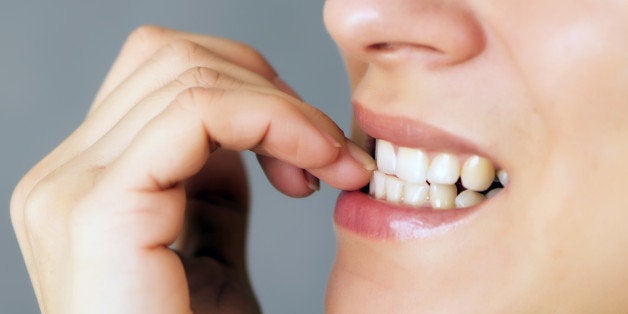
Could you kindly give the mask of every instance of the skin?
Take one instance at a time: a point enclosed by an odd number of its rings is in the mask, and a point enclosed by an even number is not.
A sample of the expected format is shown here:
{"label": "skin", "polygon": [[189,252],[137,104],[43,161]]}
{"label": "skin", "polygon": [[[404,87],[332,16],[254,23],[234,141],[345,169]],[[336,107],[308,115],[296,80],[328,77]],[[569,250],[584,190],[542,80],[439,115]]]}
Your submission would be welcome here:
{"label": "skin", "polygon": [[[418,119],[440,127],[483,147],[510,173],[511,183],[505,194],[477,218],[446,234],[403,242],[366,240],[338,227],[338,255],[328,287],[327,308],[330,313],[461,313],[622,313],[628,310],[627,286],[628,234],[624,223],[628,217],[628,201],[623,190],[627,185],[628,129],[628,61],[628,4],[624,1],[379,1],[373,0],[353,1],[327,0],[324,14],[326,25],[345,58],[355,97],[366,107],[376,112]],[[391,49],[374,49],[370,47],[392,44]]]}
{"label": "skin", "polygon": [[[628,147],[628,88],[628,4],[624,1],[505,1],[327,0],[323,17],[345,60],[354,95],[373,111],[420,119],[482,146],[510,174],[511,183],[496,205],[480,217],[439,236],[405,241],[372,241],[337,227],[338,255],[329,282],[326,307],[329,313],[433,313],[624,312],[628,310],[626,294],[628,247],[626,187]],[[340,189],[356,189],[367,183],[374,161],[342,135],[333,121],[297,97],[253,48],[229,40],[144,26],[131,34],[95,99],[88,116],[78,129],[19,182],[11,202],[12,220],[41,309],[46,313],[182,313],[193,312],[243,313],[260,311],[247,278],[244,251],[247,200],[246,183],[237,151],[250,149],[260,155],[260,163],[272,184],[286,194],[299,197],[311,194],[317,183],[309,173]],[[357,129],[353,134],[358,143],[364,136]]]}

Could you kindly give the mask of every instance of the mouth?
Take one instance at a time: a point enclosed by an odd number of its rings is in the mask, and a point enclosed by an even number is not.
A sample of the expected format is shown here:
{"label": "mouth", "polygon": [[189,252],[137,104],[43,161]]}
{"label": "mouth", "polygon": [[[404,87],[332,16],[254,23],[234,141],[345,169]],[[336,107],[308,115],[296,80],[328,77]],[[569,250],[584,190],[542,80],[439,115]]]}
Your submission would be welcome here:
{"label": "mouth", "polygon": [[355,103],[354,114],[359,127],[367,134],[365,147],[376,159],[377,167],[368,186],[359,191],[343,191],[338,199],[334,216],[336,225],[365,237],[375,239],[393,239],[404,240],[427,237],[451,230],[471,219],[476,213],[495,206],[507,191],[508,183],[508,172],[490,154],[472,142],[431,125],[405,118],[382,115]]}

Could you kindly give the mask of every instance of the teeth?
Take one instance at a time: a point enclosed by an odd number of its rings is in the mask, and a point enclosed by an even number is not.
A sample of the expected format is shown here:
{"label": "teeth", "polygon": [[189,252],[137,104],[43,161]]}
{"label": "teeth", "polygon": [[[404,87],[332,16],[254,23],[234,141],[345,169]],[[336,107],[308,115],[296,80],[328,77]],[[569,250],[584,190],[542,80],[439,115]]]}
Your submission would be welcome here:
{"label": "teeth", "polygon": [[455,156],[448,154],[438,154],[432,161],[430,165],[428,170],[427,179],[430,183],[441,184],[445,184],[449,185],[453,184],[457,181],[460,174],[460,166],[458,160]]}
{"label": "teeth", "polygon": [[395,174],[396,164],[396,157],[395,150],[393,144],[387,141],[381,140],[378,139],[376,145],[376,159],[377,165],[379,170],[387,174]]}
{"label": "teeth", "polygon": [[463,186],[469,190],[478,191],[483,191],[489,188],[493,182],[495,177],[495,170],[491,161],[485,158],[477,156],[472,156],[466,160],[462,168],[460,177]]}
{"label": "teeth", "polygon": [[497,176],[500,182],[504,187],[508,185],[509,181],[508,173],[507,172],[503,170],[499,170],[497,173]]}
{"label": "teeth", "polygon": [[406,183],[404,187],[404,194],[403,203],[409,205],[417,206],[421,206],[427,202],[429,197],[429,186],[424,182],[422,183]]}
{"label": "teeth", "polygon": [[498,193],[502,191],[502,188],[497,188],[493,189],[486,194],[486,198],[491,198]]}
{"label": "teeth", "polygon": [[462,192],[455,198],[455,204],[456,208],[464,208],[473,206],[477,204],[486,199],[487,198],[483,195],[477,192],[470,190],[466,190]]}
{"label": "teeth", "polygon": [[396,171],[395,172],[396,176],[406,181],[417,183],[424,183],[426,179],[429,162],[428,156],[422,150],[400,147],[397,153]]}
{"label": "teeth", "polygon": [[[393,203],[402,203],[409,206],[416,207],[430,206],[435,209],[442,209],[465,208],[473,206],[493,196],[501,191],[500,187],[487,191],[493,185],[499,186],[498,179],[504,187],[508,184],[508,174],[502,170],[496,171],[492,162],[484,157],[476,156],[469,157],[461,167],[457,156],[445,153],[437,154],[430,163],[428,155],[421,149],[402,147],[397,147],[390,142],[377,139],[375,152],[378,170],[374,171],[371,181],[369,193],[375,198]],[[458,187],[463,190],[458,194]]]}
{"label": "teeth", "polygon": [[437,184],[430,184],[430,202],[431,206],[435,209],[451,209],[455,207],[455,201],[457,190],[455,185]]}
{"label": "teeth", "polygon": [[403,182],[398,178],[391,176],[386,176],[385,183],[386,196],[386,200],[390,202],[399,203],[403,196]]}
{"label": "teeth", "polygon": [[372,179],[370,185],[370,195],[374,195],[376,199],[384,199],[384,198],[386,194],[386,186],[385,188],[386,175],[383,173],[379,171],[375,171],[374,170]]}

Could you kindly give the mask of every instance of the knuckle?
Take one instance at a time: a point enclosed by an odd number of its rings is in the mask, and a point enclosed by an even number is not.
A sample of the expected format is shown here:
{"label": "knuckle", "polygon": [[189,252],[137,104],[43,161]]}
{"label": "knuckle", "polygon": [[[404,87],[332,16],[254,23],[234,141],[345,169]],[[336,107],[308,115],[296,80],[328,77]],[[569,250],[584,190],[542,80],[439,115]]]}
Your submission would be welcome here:
{"label": "knuckle", "polygon": [[166,58],[176,60],[184,64],[199,64],[203,59],[211,58],[211,54],[207,53],[205,48],[197,43],[189,40],[183,39],[176,39],[166,44],[163,50]]}
{"label": "knuckle", "polygon": [[203,87],[210,87],[217,86],[221,78],[221,73],[212,69],[205,67],[193,67],[185,72],[178,80],[185,86],[194,87],[198,86]]}
{"label": "knuckle", "polygon": [[12,193],[10,201],[10,214],[13,225],[24,225],[25,220],[24,215],[25,209],[30,198],[33,194],[33,190],[46,175],[41,171],[40,167],[36,166],[25,175],[21,179],[15,187]]}
{"label": "knuckle", "polygon": [[241,52],[246,55],[249,59],[257,61],[260,63],[267,63],[266,59],[265,58],[261,53],[260,51],[253,47],[249,45],[242,43],[238,42],[236,44]]}
{"label": "knuckle", "polygon": [[243,86],[244,82],[234,79],[227,75],[211,68],[201,66],[197,66],[190,69],[183,73],[177,80],[180,85],[184,87],[200,87],[209,88],[213,87],[230,88],[239,88]]}
{"label": "knuckle", "polygon": [[199,112],[201,107],[210,104],[214,103],[218,101],[223,97],[224,91],[220,89],[212,88],[191,87],[185,90],[178,95],[172,104],[175,108],[193,112]]}
{"label": "knuckle", "polygon": [[47,227],[55,217],[53,215],[54,210],[50,208],[58,203],[57,197],[59,194],[59,185],[57,181],[54,177],[48,176],[37,183],[32,189],[24,201],[22,212],[15,214],[21,214],[23,218],[23,222],[30,234],[37,234],[48,228]]}
{"label": "knuckle", "polygon": [[10,212],[11,220],[13,225],[22,225],[24,222],[23,214],[24,204],[27,196],[30,189],[26,189],[28,177],[24,177],[17,185],[13,191],[10,202]]}
{"label": "knuckle", "polygon": [[158,43],[162,41],[166,37],[167,29],[159,26],[153,25],[144,25],[138,27],[131,32],[127,38],[126,44],[132,46]]}

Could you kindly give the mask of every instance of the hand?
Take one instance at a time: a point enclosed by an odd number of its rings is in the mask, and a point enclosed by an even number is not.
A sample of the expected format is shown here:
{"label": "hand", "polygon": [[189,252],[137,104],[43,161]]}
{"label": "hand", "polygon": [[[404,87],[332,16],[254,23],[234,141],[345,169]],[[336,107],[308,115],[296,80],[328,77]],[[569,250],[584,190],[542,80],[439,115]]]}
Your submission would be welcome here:
{"label": "hand", "polygon": [[99,92],[86,119],[75,132],[29,172],[16,187],[11,203],[12,220],[40,307],[44,313],[206,313],[259,312],[246,272],[244,246],[248,200],[245,174],[237,151],[252,150],[258,154],[260,163],[271,183],[282,192],[297,197],[309,195],[317,186],[316,176],[339,189],[357,189],[368,182],[374,163],[370,157],[345,138],[342,132],[326,115],[302,101],[282,82],[261,55],[248,46],[225,39],[177,32],[156,27],[141,27],[130,36]]}

